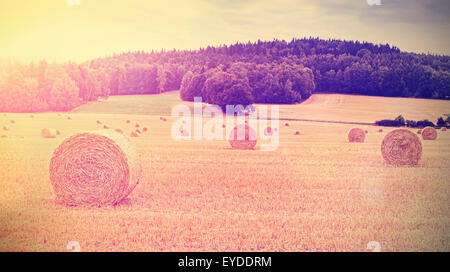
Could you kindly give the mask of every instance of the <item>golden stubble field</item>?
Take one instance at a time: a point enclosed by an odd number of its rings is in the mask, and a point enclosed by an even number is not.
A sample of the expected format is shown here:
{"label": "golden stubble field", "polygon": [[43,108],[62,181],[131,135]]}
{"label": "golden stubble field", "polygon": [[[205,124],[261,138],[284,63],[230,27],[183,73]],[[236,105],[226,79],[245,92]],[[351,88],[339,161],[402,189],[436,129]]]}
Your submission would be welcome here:
{"label": "golden stubble field", "polygon": [[[381,155],[380,146],[382,139],[392,129],[384,128],[381,134],[376,126],[358,126],[368,131],[365,143],[347,143],[347,132],[356,125],[313,122],[289,121],[290,127],[283,126],[286,121],[280,121],[280,146],[273,152],[231,150],[227,141],[174,141],[169,134],[175,118],[169,117],[166,123],[158,118],[170,114],[162,109],[159,116],[154,108],[166,99],[173,99],[173,94],[167,96],[142,97],[132,102],[141,105],[135,115],[126,113],[134,108],[127,96],[122,108],[118,97],[113,98],[114,108],[108,106],[109,100],[98,104],[102,112],[109,108],[109,114],[92,112],[96,105],[90,104],[69,113],[52,113],[34,114],[34,119],[28,114],[0,114],[0,128],[6,125],[10,130],[0,132],[5,138],[0,138],[0,251],[69,251],[66,247],[70,241],[78,241],[81,251],[366,251],[368,241],[379,241],[382,251],[450,251],[450,232],[449,187],[450,159],[450,132],[438,131],[437,141],[423,141],[423,155],[419,166],[395,168],[386,165]],[[64,138],[81,131],[99,129],[105,124],[112,128],[120,128],[129,133],[137,122],[149,130],[140,137],[130,139],[136,145],[141,156],[143,171],[142,180],[130,197],[117,206],[100,208],[68,207],[56,203],[48,172],[49,161],[53,151]],[[393,107],[379,108],[383,101],[374,101],[370,98],[354,96],[328,97],[321,95],[302,105],[280,107],[280,117],[325,120],[326,115],[346,121],[368,122],[401,114],[408,118],[416,118],[418,109],[423,109],[425,118],[443,115],[450,107],[449,102],[429,100],[402,99],[398,112],[394,112]],[[55,139],[43,139],[39,133],[44,126],[59,129],[62,135]],[[121,113],[112,115],[115,107]],[[146,114],[147,108],[152,108],[151,115]],[[389,103],[391,98],[379,98]]]}

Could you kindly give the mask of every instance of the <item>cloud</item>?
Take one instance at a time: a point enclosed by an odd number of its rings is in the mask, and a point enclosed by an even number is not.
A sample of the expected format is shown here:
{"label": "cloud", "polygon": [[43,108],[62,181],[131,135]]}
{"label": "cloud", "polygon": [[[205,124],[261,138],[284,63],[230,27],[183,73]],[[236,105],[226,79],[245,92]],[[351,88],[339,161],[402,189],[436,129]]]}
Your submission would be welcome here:
{"label": "cloud", "polygon": [[71,6],[77,5],[81,5],[81,0],[66,0],[68,5]]}

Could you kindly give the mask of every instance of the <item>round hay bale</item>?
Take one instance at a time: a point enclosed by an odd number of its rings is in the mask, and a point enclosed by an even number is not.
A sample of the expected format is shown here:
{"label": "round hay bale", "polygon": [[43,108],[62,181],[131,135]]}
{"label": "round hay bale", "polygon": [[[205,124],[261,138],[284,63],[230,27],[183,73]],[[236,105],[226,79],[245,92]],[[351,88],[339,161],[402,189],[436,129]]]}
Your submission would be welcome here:
{"label": "round hay bale", "polygon": [[437,138],[437,132],[435,128],[431,127],[426,127],[422,132],[422,136],[424,140],[436,140]]}
{"label": "round hay bale", "polygon": [[135,127],[138,128],[141,126],[138,124],[136,124]]}
{"label": "round hay bale", "polygon": [[34,115],[32,114],[31,113],[30,118],[34,118]]}
{"label": "round hay bale", "polygon": [[296,135],[300,135],[300,133],[301,132],[297,131],[293,134]]}
{"label": "round hay bale", "polygon": [[141,134],[141,131],[138,129],[136,129],[136,133]]}
{"label": "round hay bale", "polygon": [[383,132],[383,129],[379,129],[378,132],[381,132],[379,133]]}
{"label": "round hay bale", "polygon": [[364,134],[368,134],[368,130],[363,131],[366,133]]}
{"label": "round hay bale", "polygon": [[119,129],[115,129],[115,131],[119,133],[124,134],[123,130]]}
{"label": "round hay bale", "polygon": [[185,131],[187,130],[182,130],[181,132],[181,136],[184,137],[189,137],[189,132]]}
{"label": "round hay bale", "polygon": [[68,120],[72,120],[72,119],[69,115],[67,118]]}
{"label": "round hay bale", "polygon": [[51,181],[55,192],[57,201],[69,205],[83,205],[92,206],[115,205],[128,196],[139,182],[141,175],[141,168],[139,156],[136,150],[129,140],[123,135],[112,130],[102,130],[100,131],[88,132],[76,134],[63,141],[59,147],[55,150],[51,159],[49,168]]}
{"label": "round hay bale", "polygon": [[139,135],[134,131],[130,133],[130,136],[133,137],[139,137]]}
{"label": "round hay bale", "polygon": [[249,126],[241,124],[241,125],[236,126],[232,132],[230,134],[229,138],[229,142],[233,150],[234,149],[238,149],[247,150],[254,149],[255,146],[257,142],[257,139],[255,130]]}
{"label": "round hay bale", "polygon": [[57,138],[55,137],[59,134],[57,134],[57,130],[52,128],[46,128],[42,129],[41,133],[42,137],[47,138]]}
{"label": "round hay bale", "polygon": [[143,129],[143,132],[147,132],[148,130],[145,126]]}
{"label": "round hay bale", "polygon": [[271,127],[267,127],[264,131],[264,135],[267,136],[272,136],[273,134],[273,129]]}
{"label": "round hay bale", "polygon": [[58,130],[56,130],[56,134],[59,135],[61,135],[61,132]]}
{"label": "round hay bale", "polygon": [[223,123],[222,128],[226,128],[226,125],[224,124]]}
{"label": "round hay bale", "polygon": [[10,129],[6,126],[2,126],[4,127],[2,128],[4,131],[8,131]]}
{"label": "round hay bale", "polygon": [[285,123],[285,126],[288,127],[289,125],[289,123]]}
{"label": "round hay bale", "polygon": [[98,124],[102,124],[102,122],[98,120],[95,122]]}
{"label": "round hay bale", "polygon": [[1,138],[7,138],[7,135],[2,135]]}
{"label": "round hay bale", "polygon": [[348,141],[351,142],[357,142],[361,143],[365,141],[365,134],[366,134],[363,129],[357,128],[352,128],[348,134]]}
{"label": "round hay bale", "polygon": [[447,131],[447,128],[446,127],[442,127],[441,130],[442,131]]}
{"label": "round hay bale", "polygon": [[104,129],[108,129],[110,128],[106,125],[104,125],[103,127]]}
{"label": "round hay bale", "polygon": [[422,153],[422,144],[418,136],[410,131],[406,129],[396,129],[386,135],[382,142],[381,147],[381,152],[383,157],[387,163],[392,165],[399,166],[409,166],[417,165],[421,157]]}
{"label": "round hay bale", "polygon": [[127,125],[128,124],[132,122],[130,120],[126,120]]}
{"label": "round hay bale", "polygon": [[11,120],[11,122],[10,120],[11,124],[15,124],[16,123],[15,120]]}
{"label": "round hay bale", "polygon": [[418,130],[417,133],[417,134],[421,135],[422,134],[422,130]]}

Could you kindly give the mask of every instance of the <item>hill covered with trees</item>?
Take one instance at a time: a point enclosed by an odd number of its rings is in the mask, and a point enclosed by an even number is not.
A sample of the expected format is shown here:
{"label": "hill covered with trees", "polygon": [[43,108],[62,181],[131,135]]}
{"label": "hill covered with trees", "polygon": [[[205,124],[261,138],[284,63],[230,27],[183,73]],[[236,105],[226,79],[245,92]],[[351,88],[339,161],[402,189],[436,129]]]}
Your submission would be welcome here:
{"label": "hill covered with trees", "polygon": [[141,94],[155,94],[178,89],[183,100],[191,101],[196,96],[201,96],[205,102],[219,105],[236,104],[268,103],[287,104],[299,102],[307,98],[313,93],[325,92],[383,96],[450,99],[450,56],[443,56],[402,52],[395,47],[350,41],[310,39],[294,39],[289,42],[276,40],[267,42],[239,43],[190,51],[131,52],[93,60],[80,64],[71,63],[59,64],[49,64],[43,61],[26,65],[18,63],[4,62],[0,63],[0,111],[20,112],[26,111],[69,110],[87,101],[94,101],[101,97],[112,95]]}

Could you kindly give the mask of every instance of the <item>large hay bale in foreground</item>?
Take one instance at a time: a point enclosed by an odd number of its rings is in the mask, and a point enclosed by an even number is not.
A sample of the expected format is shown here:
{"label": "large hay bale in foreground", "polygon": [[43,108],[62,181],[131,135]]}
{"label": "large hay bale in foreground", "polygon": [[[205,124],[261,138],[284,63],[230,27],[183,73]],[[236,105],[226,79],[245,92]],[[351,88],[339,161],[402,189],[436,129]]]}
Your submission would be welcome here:
{"label": "large hay bale in foreground", "polygon": [[388,164],[399,166],[410,166],[417,165],[421,157],[422,153],[422,144],[418,136],[410,131],[406,129],[396,129],[386,135],[382,142],[381,147],[382,156]]}
{"label": "large hay bale in foreground", "polygon": [[437,132],[435,128],[431,127],[425,127],[422,132],[422,136],[424,140],[436,140],[437,138]]}
{"label": "large hay bale in foreground", "polygon": [[56,138],[58,134],[59,135],[57,130],[52,128],[46,128],[42,129],[41,133],[42,137],[47,138]]}
{"label": "large hay bale in foreground", "polygon": [[249,126],[241,124],[241,125],[236,126],[232,132],[230,134],[229,138],[229,142],[232,148],[235,149],[249,150],[254,148],[257,142],[257,136],[255,130]]}
{"label": "large hay bale in foreground", "polygon": [[366,135],[365,131],[359,128],[352,128],[348,134],[348,138],[349,142],[364,142],[365,140],[365,135]]}
{"label": "large hay bale in foreground", "polygon": [[116,204],[129,195],[138,183],[141,176],[141,168],[139,156],[136,150],[130,141],[123,135],[112,130],[103,130],[91,132],[81,133],[74,135],[63,141],[59,147],[54,151],[50,164],[50,177],[56,196],[57,201],[69,205],[84,205],[93,206],[112,205]]}

